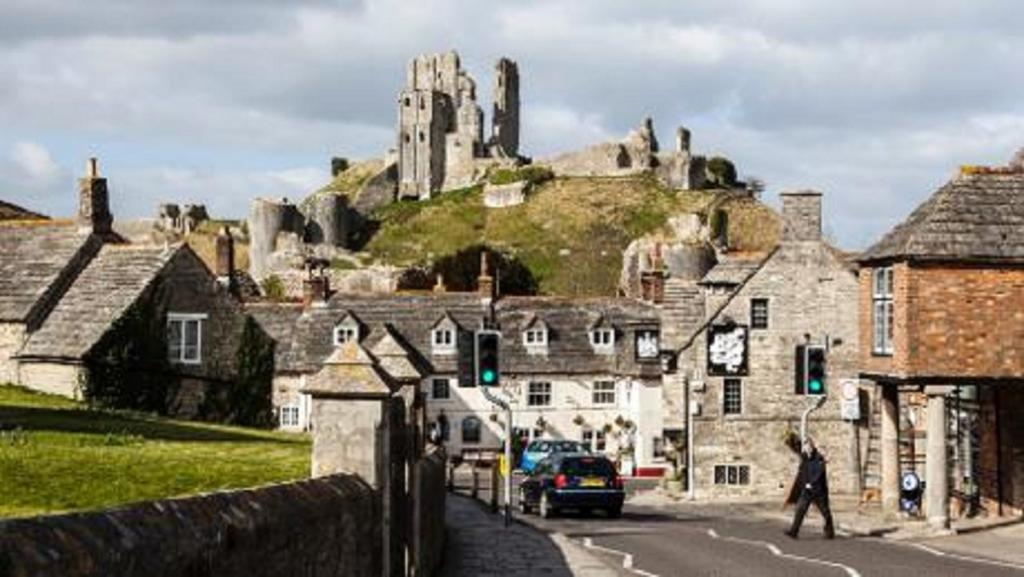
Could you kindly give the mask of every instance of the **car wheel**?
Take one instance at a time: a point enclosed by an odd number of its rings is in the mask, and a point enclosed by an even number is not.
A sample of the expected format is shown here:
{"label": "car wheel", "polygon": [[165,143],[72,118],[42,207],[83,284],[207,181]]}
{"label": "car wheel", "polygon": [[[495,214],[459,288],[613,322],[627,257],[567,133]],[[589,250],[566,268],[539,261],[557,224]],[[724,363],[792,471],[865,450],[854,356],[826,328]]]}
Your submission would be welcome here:
{"label": "car wheel", "polygon": [[539,505],[539,514],[542,518],[549,519],[555,515],[555,509],[551,505],[548,497],[546,493],[542,494]]}
{"label": "car wheel", "polygon": [[622,511],[622,507],[614,507],[616,508],[611,508],[607,510],[607,514],[610,519],[616,519],[621,517]]}

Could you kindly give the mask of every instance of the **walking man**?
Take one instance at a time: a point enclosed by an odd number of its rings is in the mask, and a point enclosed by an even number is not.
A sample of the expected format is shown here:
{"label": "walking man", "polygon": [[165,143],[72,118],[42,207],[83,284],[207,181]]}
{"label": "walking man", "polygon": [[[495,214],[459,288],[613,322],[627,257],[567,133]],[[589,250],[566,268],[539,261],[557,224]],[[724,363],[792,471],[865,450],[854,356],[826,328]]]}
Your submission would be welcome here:
{"label": "walking man", "polygon": [[789,537],[796,539],[803,521],[808,509],[813,502],[825,520],[824,532],[827,539],[834,538],[834,529],[833,520],[829,506],[826,463],[824,457],[820,454],[812,441],[807,438],[802,447],[800,467],[790,497],[791,501],[797,493],[795,514],[791,527],[786,533]]}

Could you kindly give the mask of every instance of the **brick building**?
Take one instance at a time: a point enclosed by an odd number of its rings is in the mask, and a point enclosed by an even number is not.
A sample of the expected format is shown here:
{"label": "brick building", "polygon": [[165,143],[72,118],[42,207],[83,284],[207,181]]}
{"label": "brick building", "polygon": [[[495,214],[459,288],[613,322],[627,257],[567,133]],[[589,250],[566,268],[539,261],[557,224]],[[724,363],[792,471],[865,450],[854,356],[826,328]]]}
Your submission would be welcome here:
{"label": "brick building", "polygon": [[[798,346],[821,346],[827,350],[826,403],[811,416],[808,432],[829,460],[830,487],[837,492],[856,492],[860,486],[860,447],[867,434],[861,421],[844,421],[840,413],[841,382],[851,379],[857,387],[859,352],[856,267],[850,258],[823,241],[821,230],[821,194],[814,192],[783,193],[783,232],[779,244],[767,254],[725,255],[698,283],[703,290],[704,318],[679,349],[678,370],[692,415],[693,490],[696,498],[737,499],[785,496],[798,466],[798,456],[792,447],[799,434],[802,411],[812,403],[797,380]],[[674,422],[685,417],[675,414]]]}
{"label": "brick building", "polygon": [[[1024,406],[1024,172],[1019,165],[999,169],[966,167],[860,257],[860,331],[862,376],[874,382],[881,393],[881,471],[883,508],[892,513],[898,509],[899,475],[914,469],[926,482],[925,512],[934,526],[948,526],[951,500],[959,511],[978,505],[992,513],[1020,513],[1024,503],[1024,424],[1016,413]],[[925,452],[924,467],[913,455]]]}
{"label": "brick building", "polygon": [[[109,363],[115,343],[134,340],[135,335],[124,334],[140,328],[127,320],[136,312],[145,310],[151,334],[165,345],[167,350],[149,351],[157,357],[137,360],[168,378],[175,397],[166,401],[169,408],[180,415],[197,415],[207,394],[236,378],[239,368],[235,363],[246,325],[246,314],[231,289],[232,240],[223,233],[218,241],[220,275],[215,275],[187,245],[132,245],[113,232],[106,184],[92,159],[86,176],[80,180],[79,213],[77,220],[13,220],[0,222],[0,243],[4,248],[0,264],[0,382],[17,383],[39,391],[81,398],[90,370]],[[257,338],[268,340],[261,329],[253,328]]]}

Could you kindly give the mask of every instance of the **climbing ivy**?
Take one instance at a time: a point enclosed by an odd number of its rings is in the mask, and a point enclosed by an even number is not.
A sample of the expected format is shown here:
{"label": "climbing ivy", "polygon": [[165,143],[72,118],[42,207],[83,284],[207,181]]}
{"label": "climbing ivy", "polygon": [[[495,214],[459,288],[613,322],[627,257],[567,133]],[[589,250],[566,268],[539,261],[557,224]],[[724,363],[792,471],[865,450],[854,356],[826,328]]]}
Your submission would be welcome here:
{"label": "climbing ivy", "polygon": [[274,371],[274,341],[270,339],[253,318],[246,316],[236,355],[236,377],[229,383],[226,397],[228,405],[227,417],[229,421],[238,424],[257,426],[266,426],[272,423],[272,383]]}

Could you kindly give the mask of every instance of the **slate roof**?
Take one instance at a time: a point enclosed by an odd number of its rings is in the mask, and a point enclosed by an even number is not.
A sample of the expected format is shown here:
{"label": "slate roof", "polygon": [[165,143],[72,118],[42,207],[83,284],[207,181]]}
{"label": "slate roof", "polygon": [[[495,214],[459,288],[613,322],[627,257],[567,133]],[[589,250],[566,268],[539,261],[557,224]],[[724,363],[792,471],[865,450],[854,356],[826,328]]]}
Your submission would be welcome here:
{"label": "slate roof", "polygon": [[388,397],[392,392],[386,378],[374,364],[376,359],[356,342],[347,342],[333,351],[324,362],[322,369],[312,376],[303,391],[307,393],[318,393],[324,395],[340,395],[356,397]]}
{"label": "slate roof", "polygon": [[[69,266],[78,252],[89,250],[90,236],[86,233],[80,233],[73,223],[65,221],[11,221],[0,224],[0,321],[26,321],[37,306],[62,277],[62,272],[66,276],[70,273]],[[98,247],[98,241],[93,238],[92,250]]]}
{"label": "slate roof", "polygon": [[700,281],[701,284],[716,284],[737,285],[741,284],[760,267],[766,255],[763,255],[759,258],[728,258],[724,259],[711,268]]}
{"label": "slate roof", "polygon": [[[622,298],[509,297],[497,301],[496,312],[502,335],[501,356],[502,372],[508,374],[611,374],[642,377],[655,377],[661,374],[660,360],[639,362],[635,358],[634,341],[636,330],[659,330],[659,316],[657,307],[637,300]],[[597,354],[590,342],[590,330],[602,317],[604,325],[614,327],[616,333],[615,354]],[[548,328],[547,354],[529,353],[523,343],[522,333],[529,324],[542,321]]]}
{"label": "slate roof", "polygon": [[104,245],[98,254],[81,273],[37,331],[31,335],[18,357],[79,359],[87,352],[142,294],[145,289],[183,245],[176,245],[166,248],[162,246]]}
{"label": "slate roof", "polygon": [[859,262],[894,259],[929,260],[966,260],[1024,262],[1024,171],[960,175],[944,185],[878,242],[860,255]]}
{"label": "slate roof", "polygon": [[46,220],[47,217],[24,208],[15,204],[0,200],[0,221],[9,220],[18,220],[33,219]]}
{"label": "slate roof", "polygon": [[288,367],[292,366],[293,337],[297,321],[303,311],[302,304],[292,303],[246,302],[245,309],[270,337],[275,340],[275,365],[280,371],[282,367]]}

